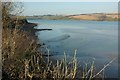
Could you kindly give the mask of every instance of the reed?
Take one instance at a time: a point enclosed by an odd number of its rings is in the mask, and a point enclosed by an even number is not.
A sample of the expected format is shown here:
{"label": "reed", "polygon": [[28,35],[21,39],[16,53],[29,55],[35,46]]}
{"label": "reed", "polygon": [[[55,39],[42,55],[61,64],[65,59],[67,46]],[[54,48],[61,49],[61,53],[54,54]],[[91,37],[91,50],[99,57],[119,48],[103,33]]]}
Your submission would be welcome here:
{"label": "reed", "polygon": [[[90,80],[98,78],[100,79],[104,79],[104,76],[100,76],[105,74],[101,73],[104,72],[105,68],[109,66],[115,59],[112,60],[97,72],[95,68],[95,61],[93,60],[94,61],[90,63],[90,66],[89,68],[88,66],[89,64],[85,64],[85,66],[83,66],[83,68],[82,72],[76,68],[78,67],[77,63],[76,55],[77,51],[76,53],[77,50],[74,51],[74,55],[72,61],[70,62],[68,62],[66,56],[66,52],[64,52],[64,59],[62,60],[56,60],[56,62],[52,63],[52,61],[50,61],[50,52],[48,48],[48,55],[47,59],[48,57],[46,64],[45,63],[44,68],[42,68],[40,60],[41,60],[40,57],[36,57],[36,55],[34,55],[34,57],[36,61],[35,61],[32,59],[27,60],[30,61],[32,64],[27,63],[29,64],[29,68],[27,68],[29,72],[27,75],[32,74],[32,78],[41,79],[54,79],[52,80],[61,79],[72,79],[70,80],[78,78],[84,80]],[[33,69],[35,70],[28,69],[31,67],[35,68]],[[81,75],[78,74],[79,71],[83,74]],[[75,76],[78,75],[79,75],[79,77]],[[34,61],[34,66],[33,64]],[[32,72],[34,73],[29,73]]]}

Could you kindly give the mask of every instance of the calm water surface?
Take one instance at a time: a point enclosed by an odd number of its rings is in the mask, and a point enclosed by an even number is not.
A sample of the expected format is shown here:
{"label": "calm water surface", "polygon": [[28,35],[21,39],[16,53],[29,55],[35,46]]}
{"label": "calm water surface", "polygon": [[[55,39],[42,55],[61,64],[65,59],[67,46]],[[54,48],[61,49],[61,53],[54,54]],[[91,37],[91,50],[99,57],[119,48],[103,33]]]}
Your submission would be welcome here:
{"label": "calm water surface", "polygon": [[[114,58],[117,58],[118,56],[118,24],[117,22],[107,21],[89,21],[71,20],[29,20],[30,22],[34,22],[40,24],[35,28],[40,29],[47,28],[54,29],[51,31],[41,31],[36,33],[37,37],[38,36],[40,44],[42,42],[43,42],[47,45],[44,46],[50,49],[50,54],[54,55],[51,57],[54,59],[63,59],[64,53],[63,53],[65,50],[68,58],[72,58],[74,53],[74,49],[77,49],[77,61],[81,64],[92,62],[94,60],[95,62],[95,67],[98,69],[104,68],[102,67],[109,62]],[[108,77],[117,77],[118,67],[117,59],[105,69],[105,76]],[[40,50],[44,52],[45,52],[44,48]],[[95,60],[93,59],[95,58]]]}

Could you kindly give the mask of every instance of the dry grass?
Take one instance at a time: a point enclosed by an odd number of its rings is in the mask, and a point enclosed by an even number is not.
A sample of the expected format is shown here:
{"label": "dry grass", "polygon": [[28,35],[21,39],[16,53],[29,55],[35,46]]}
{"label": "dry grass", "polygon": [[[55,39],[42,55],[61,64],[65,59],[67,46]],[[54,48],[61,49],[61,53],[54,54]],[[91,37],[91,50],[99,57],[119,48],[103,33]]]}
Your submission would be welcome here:
{"label": "dry grass", "polygon": [[[43,65],[41,61],[41,58],[40,57],[36,57],[36,55],[32,56],[31,59],[27,60],[25,60],[25,75],[27,79],[27,75],[31,80],[34,78],[35,79],[55,79],[53,80],[60,79],[66,79],[66,78],[70,79],[74,79],[76,74],[77,64],[76,57],[74,54],[74,59],[72,61],[74,62],[71,62],[71,64],[67,64],[66,60],[66,56],[65,55],[64,59],[59,61],[60,60],[55,61],[57,62],[53,64],[55,65],[52,65],[52,61],[50,61],[49,56],[49,49],[48,52],[48,59],[46,63],[46,64]],[[71,65],[71,67],[69,66]]]}
{"label": "dry grass", "polygon": [[[26,75],[24,76],[30,76],[28,77],[32,80],[33,79],[52,79],[54,80],[61,79],[59,80],[64,79],[69,79],[71,80],[76,79],[89,80],[96,79],[100,79],[100,80],[104,79],[104,71],[115,59],[115,58],[112,60],[102,68],[100,69],[102,70],[97,71],[93,60],[93,63],[92,61],[90,65],[86,64],[84,67],[84,65],[82,66],[83,70],[81,70],[77,69],[78,65],[77,64],[76,54],[76,50],[75,50],[73,59],[72,60],[68,62],[66,57],[66,53],[64,51],[64,59],[62,60],[56,60],[56,62],[52,63],[52,61],[50,61],[49,52],[49,48],[48,50],[48,55],[47,59],[48,58],[47,62],[44,63],[47,63],[43,65],[42,63],[41,65],[41,61],[40,57],[36,57],[36,55],[34,55],[31,59],[27,60],[26,59],[25,69]],[[80,75],[81,74],[83,75]]]}

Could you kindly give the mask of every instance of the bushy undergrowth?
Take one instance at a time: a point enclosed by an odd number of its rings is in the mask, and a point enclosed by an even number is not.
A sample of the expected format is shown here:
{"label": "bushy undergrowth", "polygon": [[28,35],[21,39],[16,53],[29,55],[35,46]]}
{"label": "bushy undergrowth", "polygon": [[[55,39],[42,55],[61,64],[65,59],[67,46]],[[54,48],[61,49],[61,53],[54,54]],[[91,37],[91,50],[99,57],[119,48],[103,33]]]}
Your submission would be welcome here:
{"label": "bushy undergrowth", "polygon": [[[32,56],[30,55],[34,55],[36,52],[37,54],[36,49],[37,48],[35,40],[30,36],[29,35],[28,36],[26,32],[12,29],[13,30],[9,29],[3,29],[2,44],[2,52],[3,68],[3,73],[5,72],[8,76],[12,78],[11,76],[18,76],[18,74],[23,74],[24,70],[23,72],[24,68],[23,69],[24,65],[24,59],[28,58],[26,59],[28,59]],[[4,78],[4,75],[3,76]]]}

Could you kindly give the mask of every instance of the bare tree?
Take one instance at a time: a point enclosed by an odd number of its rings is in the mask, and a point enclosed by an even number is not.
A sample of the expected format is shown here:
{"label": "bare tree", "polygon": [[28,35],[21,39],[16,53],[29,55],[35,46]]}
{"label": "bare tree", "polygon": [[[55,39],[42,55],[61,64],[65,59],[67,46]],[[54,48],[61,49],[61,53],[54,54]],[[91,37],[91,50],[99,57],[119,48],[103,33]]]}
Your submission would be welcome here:
{"label": "bare tree", "polygon": [[[13,19],[10,18],[13,17],[13,16],[21,14],[23,10],[23,4],[19,2],[2,2],[2,18],[3,28],[6,28],[16,26],[14,25],[15,21],[14,23]],[[17,21],[17,16],[16,19]],[[12,22],[12,26],[11,24]]]}

